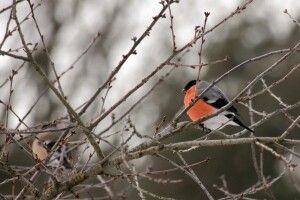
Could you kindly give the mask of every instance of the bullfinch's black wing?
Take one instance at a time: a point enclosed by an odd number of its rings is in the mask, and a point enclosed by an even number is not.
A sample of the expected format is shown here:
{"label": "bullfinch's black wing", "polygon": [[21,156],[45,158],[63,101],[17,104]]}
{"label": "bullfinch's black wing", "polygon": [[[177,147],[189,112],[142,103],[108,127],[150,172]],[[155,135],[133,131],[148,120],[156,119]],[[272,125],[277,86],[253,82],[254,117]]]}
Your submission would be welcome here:
{"label": "bullfinch's black wing", "polygon": [[[207,91],[203,94],[202,99],[207,103],[218,109],[219,109],[225,106],[229,103],[229,101],[225,94],[216,86],[213,86]],[[201,94],[205,89],[209,87],[210,83],[209,83],[205,81],[201,81],[197,88],[198,95],[199,94]],[[234,106],[230,106],[227,110],[228,111],[238,115],[238,111],[237,110]]]}

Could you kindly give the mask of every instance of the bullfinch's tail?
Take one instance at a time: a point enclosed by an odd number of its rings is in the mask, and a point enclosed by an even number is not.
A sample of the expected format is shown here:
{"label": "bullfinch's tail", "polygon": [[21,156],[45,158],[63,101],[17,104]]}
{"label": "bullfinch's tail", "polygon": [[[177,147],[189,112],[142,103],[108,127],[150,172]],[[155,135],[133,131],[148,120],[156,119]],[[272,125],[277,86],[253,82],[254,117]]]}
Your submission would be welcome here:
{"label": "bullfinch's tail", "polygon": [[244,128],[253,133],[254,133],[254,130],[251,129],[244,124],[235,116],[232,117],[233,122],[234,122]]}

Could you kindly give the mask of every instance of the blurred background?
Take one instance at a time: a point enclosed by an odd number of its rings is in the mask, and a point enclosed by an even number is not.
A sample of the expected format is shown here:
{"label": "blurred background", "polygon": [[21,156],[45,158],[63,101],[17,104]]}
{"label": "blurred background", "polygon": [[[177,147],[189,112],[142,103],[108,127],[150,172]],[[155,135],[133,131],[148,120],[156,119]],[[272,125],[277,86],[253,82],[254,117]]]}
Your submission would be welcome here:
{"label": "blurred background", "polygon": [[[136,0],[111,1],[107,0],[55,0],[51,1],[32,1],[36,5],[35,14],[52,60],[59,74],[67,70],[100,32],[100,36],[88,52],[60,79],[64,92],[72,106],[77,107],[89,99],[99,86],[104,82],[111,71],[119,62],[132,45],[131,38],[141,35],[161,8],[159,1],[147,0],[142,1]],[[234,66],[248,59],[274,50],[292,47],[300,40],[300,28],[283,12],[286,8],[295,19],[300,19],[300,0],[265,0],[255,1],[243,12],[225,23],[207,36],[203,51],[203,62],[207,63],[228,57],[230,61],[202,68],[201,79],[212,81]],[[216,184],[221,185],[220,176],[224,175],[231,192],[238,193],[255,184],[257,180],[251,157],[251,149],[249,145],[224,147],[203,148],[184,154],[189,163],[199,161],[209,157],[209,162],[194,168],[196,172],[213,196],[220,197],[221,193],[212,185]],[[151,33],[137,48],[137,55],[130,57],[118,74],[106,99],[105,108],[107,109],[152,71],[172,53],[172,40],[168,15],[166,19],[160,20]],[[132,112],[130,116],[138,131],[143,134],[151,134],[164,116],[169,122],[182,105],[182,89],[189,80],[196,78],[197,70],[179,65],[149,97]],[[182,1],[172,6],[177,47],[181,47],[193,38],[195,25],[203,25],[204,12],[210,12],[207,24],[207,30],[235,10],[243,1],[219,1],[201,0],[199,1]],[[11,104],[18,116],[24,116],[46,87],[34,70],[25,64],[14,77],[13,84],[14,93],[11,97]],[[205,199],[205,196],[195,183],[181,172],[177,172],[165,177],[185,180],[177,184],[158,184],[146,180],[141,182],[142,188],[158,194],[179,199]],[[281,57],[275,56],[251,64],[233,73],[217,84],[231,99],[259,73]],[[56,119],[66,114],[66,110],[49,89],[40,99],[25,121],[29,127],[47,121]],[[281,84],[272,89],[287,105],[299,101],[300,70],[298,69]],[[39,43],[34,55],[51,79],[56,79],[49,67],[50,61],[42,49],[41,41],[32,20],[26,20],[22,25],[26,39],[33,44]],[[9,82],[3,85],[12,72],[20,67],[23,62],[4,56],[0,56],[0,101],[8,102],[10,87]],[[282,114],[269,120],[256,129],[256,136],[279,136],[291,123]],[[271,187],[275,199],[299,199],[300,195],[295,184],[300,183],[298,179],[294,183],[286,176]],[[267,85],[281,78],[291,70],[292,66],[300,61],[298,54],[294,54],[265,78]],[[163,73],[171,69],[170,65],[141,88],[113,113],[118,116],[150,89]],[[268,113],[282,107],[269,94],[263,94],[253,100],[253,107],[259,111]],[[275,177],[281,169],[277,159],[265,152],[264,175]],[[151,157],[147,157],[138,162],[140,170],[150,167],[157,169],[165,169],[171,166],[167,162]],[[11,151],[8,159],[15,165],[32,165],[31,161],[26,160],[14,145],[10,145]],[[180,62],[186,64],[198,64],[199,44],[183,55]],[[179,136],[168,140],[168,142],[195,140],[200,134],[198,130],[190,129]],[[84,120],[88,122],[99,114],[101,105],[101,95],[84,116]],[[12,34],[0,50],[16,49],[21,45],[18,34]],[[4,34],[10,10],[0,13],[0,39]],[[18,4],[18,16],[21,20],[31,11],[25,1]],[[245,123],[250,124],[248,109],[237,104]],[[16,128],[19,122],[15,116],[10,114],[7,128]],[[110,116],[96,128],[95,132],[101,132],[111,121]],[[0,104],[0,123],[5,121],[5,106]],[[9,185],[0,186],[0,193],[10,193]],[[0,10],[10,5],[12,1],[0,1]],[[253,197],[260,199],[271,197],[262,192]],[[122,181],[111,186],[116,190],[122,190]],[[299,108],[288,112],[296,118],[299,114]],[[252,90],[256,92],[263,88],[260,81]],[[131,191],[129,199],[137,199],[136,191]],[[0,170],[0,182],[8,177]],[[299,128],[295,127],[292,134],[298,138]],[[129,144],[136,146],[140,141],[135,139]],[[223,132],[230,133],[238,130],[228,128]],[[259,116],[254,116],[254,121],[260,120]],[[21,49],[18,54],[26,55]],[[173,154],[164,154],[171,158]]]}

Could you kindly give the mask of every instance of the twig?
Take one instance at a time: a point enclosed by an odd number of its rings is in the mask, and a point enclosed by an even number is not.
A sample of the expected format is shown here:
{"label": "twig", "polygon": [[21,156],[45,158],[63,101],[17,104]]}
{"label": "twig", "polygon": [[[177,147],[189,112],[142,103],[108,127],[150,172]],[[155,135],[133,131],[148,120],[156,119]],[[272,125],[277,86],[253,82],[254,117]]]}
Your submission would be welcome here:
{"label": "twig", "polygon": [[284,132],[285,133],[281,133],[283,134],[279,137],[279,139],[283,139],[287,137],[285,136],[289,136],[288,135],[293,128],[297,125],[299,120],[300,120],[300,114],[293,122]]}
{"label": "twig", "polygon": [[300,23],[291,16],[287,9],[286,10],[285,8],[284,13],[288,15],[289,17],[293,22],[294,23],[298,26],[300,27]]}
{"label": "twig", "polygon": [[[182,154],[177,152],[177,154],[178,156],[185,166],[187,166],[187,173],[188,171],[190,175],[193,179],[200,187],[204,192],[208,198],[208,199],[212,200],[214,199],[207,189],[197,176],[195,172],[194,172],[192,168],[188,167],[188,164],[182,155]],[[184,170],[184,168],[179,168],[182,170]]]}
{"label": "twig", "polygon": [[80,110],[79,115],[80,116],[84,113],[90,105],[96,98],[102,90],[106,87],[107,87],[108,83],[110,83],[113,78],[119,71],[123,65],[128,59],[131,55],[136,54],[136,49],[139,44],[144,40],[144,38],[150,34],[150,32],[156,23],[161,19],[164,14],[165,11],[168,7],[169,2],[165,5],[163,5],[163,7],[157,16],[153,18],[153,20],[151,23],[140,37],[138,38],[135,37],[132,39],[134,43],[130,50],[124,55],[123,54],[123,58],[110,74],[107,79],[97,90],[83,108]]}

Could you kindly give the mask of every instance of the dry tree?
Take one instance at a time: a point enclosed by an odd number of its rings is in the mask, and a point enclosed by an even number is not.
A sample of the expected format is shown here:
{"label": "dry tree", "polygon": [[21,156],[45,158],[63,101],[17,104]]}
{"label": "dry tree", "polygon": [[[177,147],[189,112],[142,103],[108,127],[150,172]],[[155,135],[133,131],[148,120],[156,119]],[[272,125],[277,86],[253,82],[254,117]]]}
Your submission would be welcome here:
{"label": "dry tree", "polygon": [[[186,108],[182,108],[172,117],[164,118],[153,125],[154,129],[142,133],[133,119],[135,109],[144,105],[151,94],[156,91],[169,77],[182,68],[193,69],[194,78],[199,80],[205,66],[211,66],[228,62],[228,58],[220,58],[207,63],[203,62],[203,49],[208,36],[215,31],[220,31],[228,21],[236,19],[252,5],[254,0],[247,0],[214,25],[208,25],[210,12],[203,13],[204,21],[195,27],[193,37],[188,37],[185,44],[178,44],[174,21],[176,17],[172,9],[182,2],[175,0],[163,0],[159,2],[160,8],[141,34],[131,37],[132,43],[130,49],[124,53],[119,61],[97,86],[97,88],[88,99],[74,103],[66,93],[61,80],[76,69],[76,65],[86,57],[100,39],[104,44],[105,36],[110,35],[101,31],[94,36],[89,43],[80,49],[81,52],[64,71],[58,70],[56,62],[53,58],[39,21],[36,13],[45,2],[28,0],[14,0],[7,6],[0,9],[0,15],[6,14],[6,26],[0,45],[0,55],[5,58],[9,58],[13,66],[9,75],[1,80],[1,142],[0,162],[1,176],[0,188],[10,188],[10,192],[0,189],[0,199],[68,199],[79,198],[102,199],[126,199],[133,192],[140,199],[177,199],[173,196],[168,198],[167,193],[162,195],[142,185],[143,180],[165,185],[179,184],[191,178],[207,199],[252,199],[253,195],[264,193],[269,198],[274,198],[272,191],[273,185],[284,176],[289,175],[297,167],[292,158],[300,156],[293,147],[300,144],[292,129],[299,129],[299,113],[293,114],[289,113],[300,105],[299,95],[293,103],[287,103],[272,90],[278,85],[283,84],[298,70],[300,62],[291,58],[299,53],[299,42],[281,49],[269,51],[246,59],[223,73],[210,84],[206,91],[237,71],[252,66],[257,63],[269,63],[261,70],[256,72],[255,76],[232,98],[228,104],[212,114],[193,122],[183,119],[186,113],[205,92],[196,96],[194,101]],[[222,184],[207,185],[205,176],[197,175],[194,167],[206,165],[212,158],[199,159],[191,164],[185,156],[196,150],[207,148],[223,148],[234,145],[242,145],[251,148],[252,162],[248,164],[253,166],[258,180],[254,185],[243,185],[245,189],[237,193],[230,190],[230,183],[225,176],[220,177]],[[172,49],[163,60],[145,75],[138,74],[139,82],[127,91],[119,98],[115,98],[107,104],[107,99],[111,91],[117,90],[114,84],[129,59],[135,59],[136,55],[147,56],[137,50],[151,35],[160,21],[167,22]],[[208,133],[197,128],[200,123],[219,114],[233,105],[238,104],[248,109],[251,124],[250,128],[255,130],[278,115],[284,115],[290,125],[273,136],[259,136],[244,130],[231,133],[221,130],[215,130]],[[29,107],[24,108],[22,113],[17,112],[13,102],[16,82],[26,83],[27,75],[20,72],[26,70],[32,73],[39,88]],[[42,98],[51,98],[52,98],[51,108],[59,107],[61,112],[54,114],[43,121],[30,123],[26,120],[37,114],[35,110]],[[277,174],[270,176],[264,175],[265,154],[269,154],[280,161],[283,166]],[[267,95],[278,103],[270,113],[256,108],[255,100],[262,95]],[[160,166],[140,168],[137,161],[152,156],[173,166],[162,170]],[[270,82],[265,81],[266,76],[281,68],[281,64],[290,59],[292,63],[287,74],[280,74],[281,78]],[[179,142],[171,139],[191,128],[201,132],[196,139]],[[9,162],[13,152],[22,152],[22,160],[29,160],[30,164],[16,165]],[[182,60],[192,50],[197,51],[198,64],[185,64]],[[38,34],[38,38],[34,42],[25,29],[25,25]],[[179,179],[173,178],[169,173],[182,171],[185,176]],[[285,9],[285,12],[295,25],[299,27],[299,22]],[[145,92],[128,103],[128,99],[140,92],[143,87]],[[14,38],[17,42],[14,47],[10,47],[10,38]],[[19,92],[22,98],[26,99],[27,91]],[[212,187],[219,191],[218,196],[212,191]],[[121,4],[115,11],[120,13]],[[262,87],[258,90],[253,88],[258,85]],[[79,79],[75,84],[81,84]],[[122,112],[115,112],[121,108]],[[110,21],[106,26],[111,26]],[[17,123],[11,123],[12,119]]]}

